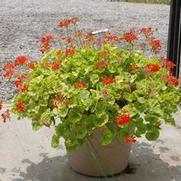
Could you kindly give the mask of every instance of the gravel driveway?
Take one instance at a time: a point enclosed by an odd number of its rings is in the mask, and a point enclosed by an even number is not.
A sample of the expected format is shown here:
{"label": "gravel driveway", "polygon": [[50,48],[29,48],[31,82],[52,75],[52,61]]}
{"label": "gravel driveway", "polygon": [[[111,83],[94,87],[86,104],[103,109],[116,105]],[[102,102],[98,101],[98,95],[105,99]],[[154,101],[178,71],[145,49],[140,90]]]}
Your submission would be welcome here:
{"label": "gravel driveway", "polygon": [[[144,26],[156,28],[158,29],[158,37],[162,40],[164,52],[166,49],[167,35],[169,15],[169,5],[154,5],[119,2],[109,2],[105,0],[52,0],[54,1],[46,0],[0,0],[0,66],[4,63],[11,60],[19,55],[28,55],[33,58],[38,58],[40,55],[38,50],[39,48],[39,38],[45,34],[56,33],[60,30],[58,26],[59,20],[66,17],[79,16],[81,20],[80,28],[83,28],[87,30],[94,30],[108,28],[113,32],[117,32],[129,29],[133,27],[137,27],[139,28]],[[0,94],[7,97],[7,91],[13,92],[13,89],[10,90],[4,81],[0,79]]]}

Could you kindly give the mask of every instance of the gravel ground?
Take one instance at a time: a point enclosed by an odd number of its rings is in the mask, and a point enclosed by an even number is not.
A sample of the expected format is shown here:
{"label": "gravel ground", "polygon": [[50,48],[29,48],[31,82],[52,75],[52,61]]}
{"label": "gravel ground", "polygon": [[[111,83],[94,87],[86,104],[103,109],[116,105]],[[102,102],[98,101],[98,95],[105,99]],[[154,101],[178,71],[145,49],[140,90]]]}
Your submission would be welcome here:
{"label": "gravel ground", "polygon": [[[56,0],[52,1],[46,0],[5,0],[0,0],[0,66],[5,63],[12,60],[14,58],[19,55],[28,55],[33,58],[38,58],[40,55],[38,50],[39,48],[39,38],[45,34],[56,33],[60,31],[58,24],[59,20],[67,17],[78,16],[81,18],[80,29],[93,30],[108,28],[113,32],[125,31],[133,27],[137,27],[139,28],[145,26],[156,28],[158,29],[158,37],[162,40],[164,53],[166,49],[169,14],[169,6],[167,5],[142,4],[119,2],[109,2],[105,0]],[[8,86],[4,81],[0,79],[0,95],[7,97],[11,95],[13,91],[12,86]]]}

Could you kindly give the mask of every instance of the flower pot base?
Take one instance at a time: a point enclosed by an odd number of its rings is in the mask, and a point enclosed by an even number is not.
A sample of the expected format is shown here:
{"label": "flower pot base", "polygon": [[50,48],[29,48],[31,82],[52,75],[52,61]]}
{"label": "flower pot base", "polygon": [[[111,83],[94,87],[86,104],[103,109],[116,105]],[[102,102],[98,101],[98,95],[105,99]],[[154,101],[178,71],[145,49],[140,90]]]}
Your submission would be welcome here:
{"label": "flower pot base", "polygon": [[124,171],[127,168],[128,164],[128,160],[131,148],[131,144],[125,144],[120,142],[119,138],[115,138],[112,142],[111,144],[105,146],[101,145],[99,139],[101,136],[101,132],[98,130],[96,130],[93,135],[92,135],[79,147],[74,151],[70,153],[68,153],[68,157],[71,168],[75,171],[83,175],[95,177],[101,177],[117,175]]}

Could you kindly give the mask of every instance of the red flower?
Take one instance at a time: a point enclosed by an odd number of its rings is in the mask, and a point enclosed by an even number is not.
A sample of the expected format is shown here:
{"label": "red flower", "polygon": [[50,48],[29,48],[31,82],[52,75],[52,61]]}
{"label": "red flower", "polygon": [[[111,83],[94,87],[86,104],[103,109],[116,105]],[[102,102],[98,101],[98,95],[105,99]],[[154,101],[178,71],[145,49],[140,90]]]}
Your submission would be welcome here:
{"label": "red flower", "polygon": [[152,52],[153,50],[156,54],[161,48],[161,45],[160,40],[153,38],[151,38],[150,42],[151,48],[152,46]]}
{"label": "red flower", "polygon": [[128,135],[124,137],[125,144],[126,143],[136,143],[136,139],[134,138],[137,138],[133,135]]}
{"label": "red flower", "polygon": [[64,19],[60,21],[59,26],[62,28],[66,27],[67,29],[68,26],[76,24],[78,21],[79,23],[79,18],[78,17],[74,17],[70,19]]}
{"label": "red flower", "polygon": [[15,61],[15,65],[21,65],[25,64],[28,60],[29,59],[25,56],[20,56],[18,57],[17,57]]}
{"label": "red flower", "polygon": [[128,114],[124,114],[124,115],[120,117],[118,116],[115,117],[115,119],[118,125],[128,124],[131,120],[133,118]]}
{"label": "red flower", "polygon": [[52,40],[53,40],[53,36],[51,35],[45,35],[41,37],[41,41],[42,43],[49,42]]}
{"label": "red flower", "polygon": [[21,86],[20,89],[20,91],[24,93],[27,92],[28,92],[28,90],[27,86]]}
{"label": "red flower", "polygon": [[137,37],[134,31],[134,30],[131,31],[127,33],[125,33],[124,32],[123,37],[125,41],[130,43],[138,39],[137,38]]}
{"label": "red flower", "polygon": [[7,122],[8,119],[9,121],[10,117],[10,110],[8,109],[2,114],[1,115],[4,123]]}
{"label": "red flower", "polygon": [[14,82],[16,87],[19,88],[21,87],[23,82],[22,81],[22,80],[18,78],[19,79],[14,80],[16,81]]}
{"label": "red flower", "polygon": [[148,36],[147,37],[153,34],[153,32],[152,28],[148,28],[145,27],[141,28],[140,32],[144,34],[146,35],[144,36]]}
{"label": "red flower", "polygon": [[106,33],[107,38],[107,42],[115,42],[119,43],[120,41],[119,37],[115,35],[107,34]]}
{"label": "red flower", "polygon": [[5,78],[11,78],[12,77],[14,72],[11,70],[9,70],[5,72],[2,76]]}
{"label": "red flower", "polygon": [[9,63],[5,65],[3,69],[6,71],[9,70],[13,70],[15,68],[15,64],[13,63]]}
{"label": "red flower", "polygon": [[43,35],[45,36],[41,37],[41,46],[40,51],[43,53],[48,52],[50,49],[51,48],[50,43],[53,39],[53,36],[51,35]]}
{"label": "red flower", "polygon": [[96,62],[96,67],[102,69],[104,69],[106,65],[105,65],[104,61],[98,61],[100,62]]}
{"label": "red flower", "polygon": [[85,83],[81,82],[77,82],[76,85],[76,87],[80,89],[84,89],[86,87]]}
{"label": "red flower", "polygon": [[60,21],[59,25],[61,28],[68,27],[71,23],[71,19],[65,19]]}
{"label": "red flower", "polygon": [[36,62],[34,61],[32,61],[28,63],[28,67],[33,70],[35,68]]}
{"label": "red flower", "polygon": [[72,38],[70,37],[68,37],[64,39],[68,44],[69,42],[69,44],[73,42]]}
{"label": "red flower", "polygon": [[164,60],[163,63],[163,67],[165,68],[169,68],[170,69],[175,67],[177,65],[172,62],[173,61],[168,60]]}
{"label": "red flower", "polygon": [[72,56],[75,52],[75,48],[73,47],[69,47],[71,48],[67,48],[65,51],[65,56]]}
{"label": "red flower", "polygon": [[172,85],[177,86],[179,84],[179,80],[175,77],[171,75],[166,75],[162,76],[163,80],[168,83]]}
{"label": "red flower", "polygon": [[[91,32],[89,32],[84,35],[84,39],[87,41],[83,42],[87,45],[92,44],[95,39],[95,35]],[[79,40],[81,38],[80,36]]]}
{"label": "red flower", "polygon": [[1,110],[3,106],[3,102],[0,98],[0,110]]}
{"label": "red flower", "polygon": [[61,64],[58,62],[54,62],[51,64],[51,68],[54,70],[58,70],[59,69]]}
{"label": "red flower", "polygon": [[151,72],[156,72],[160,70],[160,65],[158,64],[153,64],[149,63],[151,64],[147,64],[147,68],[151,70]]}
{"label": "red flower", "polygon": [[25,112],[25,107],[24,103],[20,101],[20,103],[19,101],[16,105],[16,110],[20,112]]}
{"label": "red flower", "polygon": [[109,77],[105,75],[103,78],[103,81],[102,79],[103,84],[107,85],[115,82],[115,79],[113,77]]}
{"label": "red flower", "polygon": [[4,67],[2,66],[0,66],[0,71],[4,70]]}

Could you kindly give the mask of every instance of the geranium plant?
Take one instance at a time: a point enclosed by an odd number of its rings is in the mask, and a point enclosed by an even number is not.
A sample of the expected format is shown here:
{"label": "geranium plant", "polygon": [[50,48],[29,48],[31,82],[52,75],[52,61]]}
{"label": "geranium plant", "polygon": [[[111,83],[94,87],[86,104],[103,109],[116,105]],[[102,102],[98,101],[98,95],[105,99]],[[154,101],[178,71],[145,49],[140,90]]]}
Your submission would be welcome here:
{"label": "geranium plant", "polygon": [[[153,37],[153,29],[149,28],[133,29],[128,32],[122,32],[119,36],[106,32],[101,34],[87,33],[77,30],[75,24],[79,21],[78,18],[64,19],[59,24],[60,28],[64,29],[64,35],[46,35],[41,38],[41,51],[43,55],[38,61],[34,61],[25,56],[19,56],[16,60],[5,65],[1,68],[2,76],[7,79],[14,82],[18,92],[13,98],[11,111],[21,118],[31,118],[33,129],[36,130],[43,126],[50,126],[55,125],[55,132],[52,141],[52,146],[56,148],[59,144],[59,139],[63,137],[68,151],[73,150],[83,143],[92,134],[94,130],[98,128],[102,130],[102,137],[100,141],[102,145],[108,145],[117,135],[121,142],[132,143],[136,142],[136,138],[144,135],[149,141],[156,140],[159,136],[161,125],[164,121],[169,124],[175,125],[173,115],[178,109],[178,104],[181,99],[181,94],[178,86],[179,82],[173,75],[172,71],[175,66],[172,62],[163,58],[159,58],[159,52],[162,48],[159,40]],[[10,115],[10,110],[6,110],[2,115],[3,121],[6,122]],[[19,68],[22,66],[30,70],[21,72]],[[0,102],[0,110],[3,106],[1,100]],[[53,49],[52,45],[55,45]]]}

